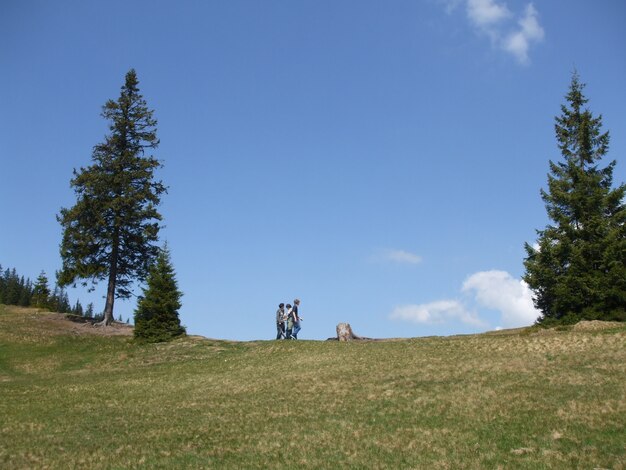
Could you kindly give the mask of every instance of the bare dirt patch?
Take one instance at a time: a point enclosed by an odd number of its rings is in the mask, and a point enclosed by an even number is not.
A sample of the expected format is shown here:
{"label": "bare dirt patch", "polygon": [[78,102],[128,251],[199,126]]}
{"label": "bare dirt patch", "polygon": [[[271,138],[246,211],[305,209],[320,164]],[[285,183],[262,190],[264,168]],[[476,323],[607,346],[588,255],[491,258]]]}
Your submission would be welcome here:
{"label": "bare dirt patch", "polygon": [[38,313],[39,320],[47,325],[50,331],[59,334],[91,335],[104,336],[133,336],[133,326],[125,323],[114,322],[108,326],[102,326],[88,322],[76,322],[69,319],[63,314],[53,313]]}

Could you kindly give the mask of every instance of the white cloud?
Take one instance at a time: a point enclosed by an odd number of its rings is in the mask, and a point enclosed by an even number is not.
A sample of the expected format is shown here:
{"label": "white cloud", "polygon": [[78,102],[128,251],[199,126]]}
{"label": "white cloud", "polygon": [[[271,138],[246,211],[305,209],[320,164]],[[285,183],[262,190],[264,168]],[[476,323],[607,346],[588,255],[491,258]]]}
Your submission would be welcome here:
{"label": "white cloud", "polygon": [[402,320],[420,324],[437,324],[448,323],[451,321],[460,321],[463,323],[478,326],[486,326],[483,322],[473,314],[467,310],[463,304],[455,300],[442,300],[426,304],[416,305],[407,305],[396,307],[390,315],[391,319]]}
{"label": "white cloud", "polygon": [[538,317],[540,312],[535,309],[532,299],[532,292],[524,281],[514,279],[509,273],[502,271],[494,271],[479,272],[472,275],[465,281],[462,288],[463,292],[472,292],[478,304],[487,308],[499,311],[501,315],[501,322],[504,327],[515,327],[531,325]]}
{"label": "white cloud", "polygon": [[493,270],[476,273],[468,277],[462,286],[462,292],[472,296],[462,301],[454,300],[442,300],[416,305],[405,305],[397,307],[392,311],[390,318],[420,324],[451,324],[457,322],[467,325],[488,328],[488,323],[480,318],[475,312],[482,307],[499,312],[500,316],[497,320],[497,329],[527,326],[533,324],[538,317],[540,312],[534,308],[531,291],[525,282],[514,278],[508,272]]}
{"label": "white cloud", "polygon": [[486,28],[499,22],[511,16],[511,13],[505,4],[500,4],[493,0],[467,0],[467,16],[474,25],[480,28]]}
{"label": "white cloud", "polygon": [[514,55],[521,64],[529,64],[529,59],[528,52],[531,43],[538,42],[542,40],[544,36],[544,30],[539,24],[537,11],[531,3],[526,8],[525,14],[518,22],[519,26],[518,30],[509,34],[505,39],[502,45],[503,49]]}
{"label": "white cloud", "polygon": [[[540,24],[538,12],[532,3],[527,4],[522,15],[515,15],[504,2],[496,0],[465,0],[465,10],[468,21],[479,33],[489,37],[493,47],[511,54],[520,64],[525,65],[530,64],[529,52],[531,45],[540,42],[545,36],[544,30]],[[458,5],[460,0],[448,0],[443,2],[447,13],[454,11]],[[510,21],[517,18],[517,25],[513,26]]]}
{"label": "white cloud", "polygon": [[415,254],[411,253],[407,251],[396,249],[385,249],[376,254],[373,258],[376,261],[385,262],[389,262],[401,264],[418,264],[422,261],[421,257]]}

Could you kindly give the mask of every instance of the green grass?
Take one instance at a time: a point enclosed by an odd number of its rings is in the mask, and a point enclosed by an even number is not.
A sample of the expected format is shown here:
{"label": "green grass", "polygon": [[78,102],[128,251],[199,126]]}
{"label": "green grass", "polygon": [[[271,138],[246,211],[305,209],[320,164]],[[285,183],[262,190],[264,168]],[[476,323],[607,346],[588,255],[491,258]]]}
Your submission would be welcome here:
{"label": "green grass", "polygon": [[374,342],[234,342],[187,338],[160,345],[136,345],[130,338],[71,334],[46,323],[47,314],[0,305],[0,468],[247,468],[528,468],[626,468],[626,327],[595,331],[518,330],[496,334]]}

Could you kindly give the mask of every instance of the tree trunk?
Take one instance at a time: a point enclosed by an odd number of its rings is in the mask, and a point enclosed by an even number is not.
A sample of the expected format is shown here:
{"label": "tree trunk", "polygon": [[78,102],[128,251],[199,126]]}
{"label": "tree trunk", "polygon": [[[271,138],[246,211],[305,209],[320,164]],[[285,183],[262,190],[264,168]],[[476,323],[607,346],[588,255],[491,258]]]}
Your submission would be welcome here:
{"label": "tree trunk", "polygon": [[111,270],[109,277],[106,300],[104,312],[104,319],[100,324],[103,326],[109,326],[113,321],[113,311],[115,296],[115,278],[114,269]]}
{"label": "tree trunk", "polygon": [[114,236],[114,241],[111,254],[111,260],[108,283],[106,300],[104,312],[104,319],[100,324],[103,326],[108,326],[114,321],[113,312],[115,297],[117,270],[119,244],[117,230]]}

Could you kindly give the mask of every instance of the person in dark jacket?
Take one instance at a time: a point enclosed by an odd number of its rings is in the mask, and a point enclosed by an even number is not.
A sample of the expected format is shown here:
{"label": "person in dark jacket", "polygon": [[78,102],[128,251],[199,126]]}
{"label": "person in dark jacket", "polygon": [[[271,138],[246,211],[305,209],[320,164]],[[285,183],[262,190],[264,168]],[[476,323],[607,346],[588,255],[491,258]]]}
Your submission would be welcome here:
{"label": "person in dark jacket", "polygon": [[281,339],[285,337],[285,322],[286,318],[285,313],[285,307],[284,303],[280,303],[278,309],[276,313],[276,320],[277,334],[276,338],[277,340]]}
{"label": "person in dark jacket", "polygon": [[297,340],[298,333],[301,329],[301,325],[302,317],[299,316],[298,308],[300,304],[300,300],[295,298],[294,302],[294,306],[292,307],[293,327],[292,337]]}

